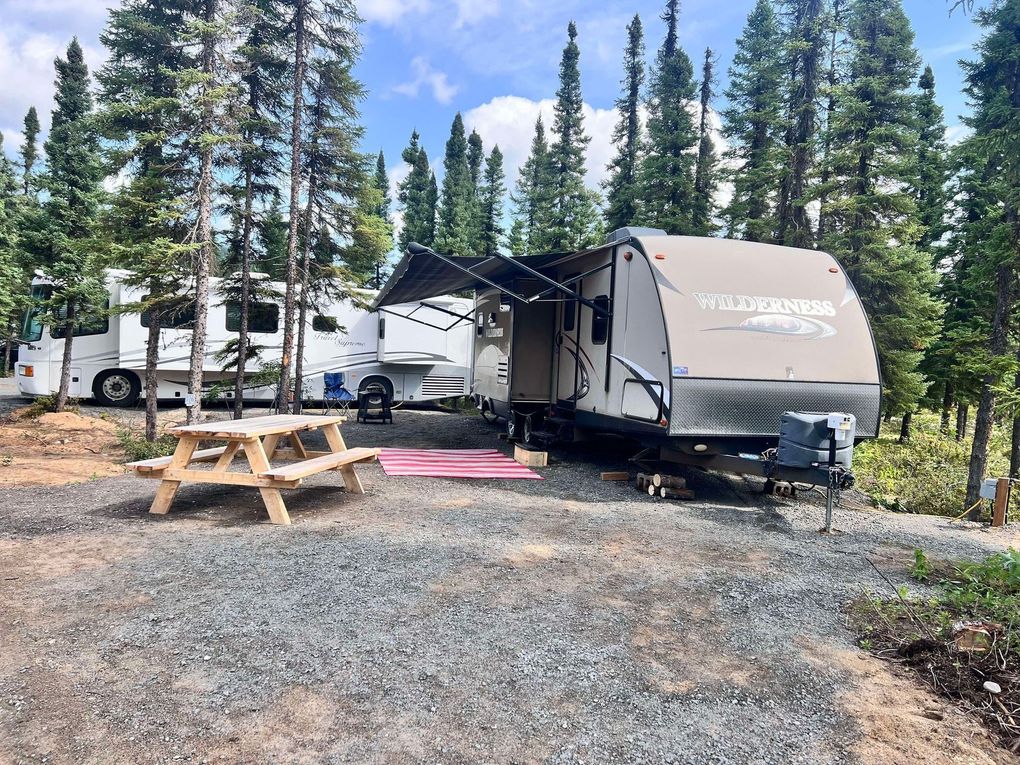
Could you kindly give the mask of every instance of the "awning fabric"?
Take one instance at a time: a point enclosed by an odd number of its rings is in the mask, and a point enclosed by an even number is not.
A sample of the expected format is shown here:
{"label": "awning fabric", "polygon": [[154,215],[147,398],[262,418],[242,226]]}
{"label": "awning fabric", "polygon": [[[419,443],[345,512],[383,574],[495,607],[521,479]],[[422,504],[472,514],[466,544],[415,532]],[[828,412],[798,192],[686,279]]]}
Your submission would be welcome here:
{"label": "awning fabric", "polygon": [[[525,273],[515,267],[513,263],[496,257],[450,257],[457,265],[471,270],[474,274],[468,274],[428,252],[406,253],[373,302],[373,308],[412,302],[490,286],[477,277],[482,277],[501,286],[509,286],[515,279],[526,277]],[[519,257],[513,260],[536,270],[564,258],[563,253]],[[548,285],[536,285],[536,293]]]}

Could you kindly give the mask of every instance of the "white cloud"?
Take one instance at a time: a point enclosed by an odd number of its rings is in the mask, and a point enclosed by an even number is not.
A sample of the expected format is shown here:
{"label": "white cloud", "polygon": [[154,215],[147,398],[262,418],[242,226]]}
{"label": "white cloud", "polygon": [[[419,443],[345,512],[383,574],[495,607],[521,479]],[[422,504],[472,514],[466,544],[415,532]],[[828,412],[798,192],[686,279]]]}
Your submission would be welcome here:
{"label": "white cloud", "polygon": [[960,143],[971,135],[972,130],[969,126],[962,124],[955,124],[947,127],[945,131],[945,142],[951,146]]}
{"label": "white cloud", "polygon": [[454,25],[454,29],[459,29],[476,24],[486,18],[498,16],[499,12],[499,0],[455,0],[457,15]]}
{"label": "white cloud", "polygon": [[[467,130],[476,129],[483,138],[487,150],[497,143],[503,154],[508,183],[512,187],[516,181],[518,170],[528,156],[537,118],[541,113],[548,137],[551,141],[554,99],[532,100],[524,97],[508,95],[495,98],[466,112],[464,118]],[[616,118],[615,110],[594,108],[585,103],[583,107],[585,129],[591,140],[586,155],[586,183],[593,188],[597,188],[606,175],[606,167],[614,152],[611,135]]]}
{"label": "white cloud", "polygon": [[419,56],[412,59],[411,65],[413,80],[393,86],[392,91],[412,98],[417,97],[423,87],[428,87],[436,101],[442,104],[448,104],[459,90],[459,86],[450,83],[446,73],[432,68],[431,64],[423,57]]}
{"label": "white cloud", "polygon": [[428,10],[430,6],[428,0],[358,0],[357,7],[360,16],[367,22],[380,24],[384,26],[393,26],[402,20],[404,16],[413,13],[421,13]]}

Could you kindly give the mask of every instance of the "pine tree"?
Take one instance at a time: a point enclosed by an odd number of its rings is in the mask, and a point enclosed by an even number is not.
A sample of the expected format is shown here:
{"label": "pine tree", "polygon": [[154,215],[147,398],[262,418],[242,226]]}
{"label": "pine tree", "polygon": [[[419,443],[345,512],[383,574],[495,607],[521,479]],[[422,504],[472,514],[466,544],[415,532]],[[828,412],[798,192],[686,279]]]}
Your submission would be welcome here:
{"label": "pine tree", "polygon": [[513,257],[519,257],[527,254],[527,243],[525,234],[524,223],[520,218],[515,218],[507,236],[507,247]]}
{"label": "pine tree", "polygon": [[403,224],[398,240],[400,251],[405,252],[410,242],[416,242],[425,246],[431,246],[434,242],[435,214],[435,201],[430,207],[428,199],[431,174],[427,154],[419,143],[419,134],[414,130],[409,144],[402,153],[402,160],[411,167],[408,174],[398,186],[398,201],[403,213]]}
{"label": "pine tree", "polygon": [[777,214],[776,242],[790,246],[809,247],[815,242],[807,209],[809,177],[814,164],[815,142],[818,127],[817,102],[820,75],[819,67],[825,42],[825,10],[823,0],[790,0],[790,27],[788,41],[788,66],[791,74],[789,84],[788,126],[785,137],[785,172],[782,177]]}
{"label": "pine tree", "polygon": [[453,121],[444,157],[444,168],[438,226],[435,245],[440,252],[461,256],[474,254],[472,230],[472,202],[474,195],[468,156],[468,146],[461,115],[458,111]]}
{"label": "pine tree", "polygon": [[420,243],[430,247],[434,246],[437,234],[439,205],[439,191],[435,173],[430,170],[428,184],[425,195],[422,210],[422,234]]}
{"label": "pine tree", "polygon": [[12,349],[17,335],[17,319],[19,311],[27,305],[27,297],[25,287],[29,281],[27,275],[21,266],[19,254],[17,196],[18,184],[3,148],[2,136],[0,136],[0,340],[3,344],[2,376],[6,377],[10,370]]}
{"label": "pine tree", "polygon": [[623,92],[616,102],[619,118],[611,137],[618,150],[608,167],[609,176],[603,184],[607,199],[606,220],[608,229],[613,230],[631,225],[638,216],[638,198],[637,177],[641,155],[641,126],[639,112],[644,81],[644,46],[642,25],[639,15],[635,14],[627,29],[628,41],[624,54],[624,67]]}
{"label": "pine tree", "polygon": [[748,17],[729,71],[729,85],[725,92],[728,106],[722,113],[724,134],[730,146],[728,157],[733,167],[728,175],[733,185],[733,198],[722,214],[727,223],[727,236],[768,243],[777,227],[774,214],[777,180],[781,173],[779,161],[783,126],[783,62],[781,57],[782,33],[770,0],[758,0]]}
{"label": "pine tree", "polygon": [[711,100],[714,95],[713,55],[710,48],[706,48],[700,90],[700,102],[699,139],[691,220],[691,233],[698,236],[710,236],[718,230],[714,220],[715,207],[714,196],[719,184],[718,156],[715,150],[709,122]]}
{"label": "pine tree", "polygon": [[929,252],[949,229],[944,218],[948,199],[946,191],[947,171],[947,149],[945,139],[945,127],[942,108],[936,100],[934,75],[930,66],[926,66],[918,82],[920,93],[916,105],[917,122],[919,129],[916,156],[916,177],[914,181],[914,194],[921,226],[919,247]]}
{"label": "pine tree", "polygon": [[379,203],[374,210],[375,214],[381,218],[388,224],[392,224],[390,209],[392,201],[390,197],[390,186],[386,166],[384,154],[381,149],[376,158],[375,171],[373,177],[373,183],[375,188],[379,193]]}
{"label": "pine tree", "polygon": [[238,336],[236,346],[233,406],[235,419],[242,417],[246,363],[252,356],[248,329],[253,287],[251,273],[259,209],[275,192],[275,182],[282,168],[281,146],[282,134],[281,126],[286,106],[286,73],[285,46],[287,39],[283,7],[279,0],[240,0],[238,23],[244,26],[246,33],[234,52],[232,65],[239,73],[239,99],[244,105],[238,109],[238,127],[239,139],[234,147],[234,158],[239,178],[239,186],[234,192],[234,214],[240,219],[236,264],[241,271],[236,295],[239,308]]}
{"label": "pine tree", "polygon": [[827,219],[827,199],[829,183],[831,179],[832,125],[836,107],[837,87],[844,79],[846,66],[845,61],[848,44],[846,30],[847,0],[832,0],[827,24],[829,40],[828,59],[828,68],[825,81],[824,92],[827,102],[824,120],[824,126],[820,138],[820,161],[821,169],[818,187],[813,191],[819,202],[818,223],[816,233],[816,242],[820,244],[825,241],[828,232]]}
{"label": "pine tree", "polygon": [[28,110],[24,119],[23,143],[19,150],[22,162],[22,176],[23,194],[28,195],[33,188],[32,174],[38,155],[37,143],[40,125],[36,109],[33,105]]}
{"label": "pine tree", "polygon": [[520,230],[523,252],[534,254],[550,250],[549,233],[553,212],[554,193],[549,149],[542,119],[540,114],[536,121],[535,130],[528,157],[520,168],[515,192],[512,197],[516,210],[516,219],[521,223]]}
{"label": "pine tree", "polygon": [[55,103],[50,133],[44,145],[47,158],[47,171],[42,181],[47,195],[43,208],[43,225],[41,261],[53,287],[46,320],[53,334],[64,337],[60,379],[54,406],[55,411],[62,411],[67,403],[71,375],[72,349],[75,332],[101,319],[106,308],[104,279],[95,244],[95,223],[101,179],[97,136],[94,129],[89,75],[81,47],[75,37],[67,48],[66,59],[56,59]]}
{"label": "pine tree", "polygon": [[157,371],[163,315],[184,309],[189,305],[181,296],[186,288],[193,246],[187,243],[190,230],[187,190],[194,182],[185,137],[191,128],[191,112],[186,106],[182,78],[197,65],[189,47],[177,44],[189,35],[188,16],[181,3],[153,4],[144,0],[133,0],[113,9],[100,39],[111,55],[99,75],[99,120],[107,148],[107,172],[125,179],[106,211],[104,225],[113,263],[132,270],[128,283],[141,289],[142,299],[134,305],[122,305],[120,310],[132,310],[148,315],[144,384],[147,440],[157,439]]}
{"label": "pine tree", "polygon": [[491,256],[498,252],[503,235],[503,203],[506,192],[503,156],[497,144],[489,154],[485,167],[483,183],[481,190],[481,247],[480,254]]}
{"label": "pine tree", "polygon": [[666,37],[658,52],[651,76],[647,123],[648,138],[646,154],[641,166],[640,177],[642,207],[641,222],[677,235],[690,233],[694,191],[694,175],[698,137],[689,107],[696,93],[691,60],[680,45],[678,36],[679,0],[668,0],[662,19],[667,25]]}
{"label": "pine tree", "polygon": [[852,280],[871,319],[883,374],[887,412],[910,411],[924,390],[918,367],[923,350],[935,336],[940,307],[932,295],[936,280],[930,257],[916,248],[918,218],[909,187],[912,169],[901,158],[913,150],[916,138],[912,96],[909,90],[917,65],[912,31],[898,0],[855,0],[850,9],[851,78],[839,87],[832,122],[833,148],[830,160],[832,174],[826,212],[832,225],[823,246],[840,260]]}
{"label": "pine tree", "polygon": [[982,175],[988,199],[992,202],[975,223],[976,248],[968,253],[972,276],[988,288],[994,283],[995,302],[987,338],[987,352],[978,367],[983,375],[969,467],[966,503],[973,520],[980,516],[979,489],[986,469],[988,448],[996,412],[997,388],[1013,371],[1014,357],[1009,352],[1009,324],[1015,300],[1015,284],[1020,256],[1020,171],[1015,160],[1020,154],[1020,80],[1017,63],[1020,59],[1020,41],[1015,33],[1020,26],[1020,2],[1009,0],[982,9],[975,15],[985,34],[976,47],[978,60],[964,63],[966,91],[974,113],[965,121],[974,131],[961,147],[975,165],[974,170]]}
{"label": "pine tree", "polygon": [[585,153],[591,138],[585,133],[583,121],[583,99],[581,89],[579,65],[580,54],[575,23],[571,21],[568,25],[568,41],[562,55],[559,73],[560,82],[554,107],[553,131],[555,139],[549,150],[553,194],[552,205],[552,219],[549,227],[547,246],[554,251],[567,251],[584,249],[595,244],[600,228],[596,196],[585,187]]}
{"label": "pine tree", "polygon": [[483,247],[483,218],[481,206],[482,178],[485,156],[482,137],[473,129],[468,138],[468,163],[471,181],[472,193],[470,204],[470,218],[471,248],[473,252],[480,252]]}

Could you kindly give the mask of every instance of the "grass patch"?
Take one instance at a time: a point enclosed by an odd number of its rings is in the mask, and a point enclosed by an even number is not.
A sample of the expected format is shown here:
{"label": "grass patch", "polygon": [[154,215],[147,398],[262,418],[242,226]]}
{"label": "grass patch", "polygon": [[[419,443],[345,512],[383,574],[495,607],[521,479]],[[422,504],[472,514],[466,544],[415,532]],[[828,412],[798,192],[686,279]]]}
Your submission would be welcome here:
{"label": "grass patch", "polygon": [[167,456],[173,453],[178,443],[178,439],[171,435],[162,435],[154,441],[149,441],[126,428],[121,428],[118,432],[118,440],[120,445],[124,450],[130,461],[144,460]]}
{"label": "grass patch", "polygon": [[862,597],[851,605],[850,614],[862,648],[911,668],[924,683],[979,716],[1005,747],[1016,753],[1020,749],[1020,576],[1020,551],[1012,549],[981,561],[949,564],[932,561],[919,549],[909,574],[935,587],[934,597],[912,597],[904,586],[898,589],[895,597]]}
{"label": "grass patch", "polygon": [[[964,510],[971,438],[958,442],[950,435],[939,433],[939,417],[931,413],[919,413],[914,416],[911,438],[904,444],[898,443],[899,424],[897,420],[883,426],[883,433],[879,438],[864,443],[855,450],[853,464],[858,489],[866,494],[878,505],[892,510],[955,517]],[[990,444],[987,476],[999,476],[1008,474],[1009,428],[996,427]]]}

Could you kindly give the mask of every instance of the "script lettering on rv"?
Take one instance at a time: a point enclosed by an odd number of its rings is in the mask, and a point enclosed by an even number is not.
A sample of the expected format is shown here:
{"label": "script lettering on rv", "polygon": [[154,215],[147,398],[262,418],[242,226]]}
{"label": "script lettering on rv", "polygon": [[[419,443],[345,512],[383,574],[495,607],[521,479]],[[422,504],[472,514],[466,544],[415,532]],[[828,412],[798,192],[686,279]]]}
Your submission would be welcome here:
{"label": "script lettering on rv", "polygon": [[825,300],[742,295],[719,293],[693,293],[701,309],[740,312],[756,312],[757,315],[746,318],[738,324],[711,328],[710,331],[730,331],[757,332],[804,340],[816,340],[836,335],[837,331],[832,325],[813,317],[822,316],[831,317],[837,314],[831,301]]}
{"label": "script lettering on rv", "polygon": [[726,294],[727,293],[707,293],[695,292],[694,295],[700,307],[705,310],[717,310],[747,312],[774,313],[808,316],[823,316],[832,317],[836,315],[836,310],[831,300],[823,300]]}

